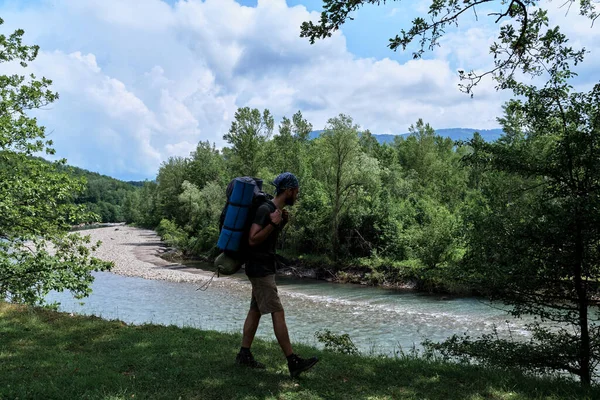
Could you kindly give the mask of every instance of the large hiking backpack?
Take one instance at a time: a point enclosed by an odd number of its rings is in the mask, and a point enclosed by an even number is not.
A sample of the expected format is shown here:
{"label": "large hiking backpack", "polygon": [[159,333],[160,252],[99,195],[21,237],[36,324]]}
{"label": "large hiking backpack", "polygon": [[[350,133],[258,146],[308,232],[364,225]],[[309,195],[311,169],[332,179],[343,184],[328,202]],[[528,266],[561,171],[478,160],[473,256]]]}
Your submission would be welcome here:
{"label": "large hiking backpack", "polygon": [[215,265],[219,274],[230,275],[238,271],[246,260],[249,247],[248,241],[250,228],[256,211],[261,204],[272,199],[270,195],[262,191],[262,180],[250,177],[237,177],[228,184],[226,191],[227,201],[220,216],[220,233],[217,246],[222,252],[215,260]]}

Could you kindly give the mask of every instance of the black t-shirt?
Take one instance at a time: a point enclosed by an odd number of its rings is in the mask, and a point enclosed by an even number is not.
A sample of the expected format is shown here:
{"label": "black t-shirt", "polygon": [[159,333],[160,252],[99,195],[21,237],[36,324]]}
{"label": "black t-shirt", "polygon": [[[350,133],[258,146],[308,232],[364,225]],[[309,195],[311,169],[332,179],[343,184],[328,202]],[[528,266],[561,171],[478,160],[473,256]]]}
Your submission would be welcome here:
{"label": "black t-shirt", "polygon": [[[246,274],[251,277],[262,277],[276,273],[276,260],[275,256],[277,239],[278,239],[279,229],[275,229],[270,234],[263,242],[255,246],[249,246],[248,251],[248,260],[245,267]],[[270,200],[258,207],[253,219],[253,224],[257,224],[264,228],[270,223],[270,214],[274,212],[277,208]]]}

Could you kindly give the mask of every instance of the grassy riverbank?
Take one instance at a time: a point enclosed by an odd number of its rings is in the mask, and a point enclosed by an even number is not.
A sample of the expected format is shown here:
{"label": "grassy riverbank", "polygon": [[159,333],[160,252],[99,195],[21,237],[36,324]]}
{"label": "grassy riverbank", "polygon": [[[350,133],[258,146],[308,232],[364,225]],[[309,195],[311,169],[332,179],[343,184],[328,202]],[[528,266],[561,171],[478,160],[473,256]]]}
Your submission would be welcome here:
{"label": "grassy riverbank", "polygon": [[255,356],[268,365],[267,370],[257,371],[236,366],[233,362],[240,342],[239,335],[193,329],[151,325],[133,326],[117,321],[106,321],[99,318],[78,316],[0,303],[0,399],[259,399],[549,399],[600,398],[600,389],[585,393],[576,384],[523,377],[519,374],[420,360],[347,356],[319,351],[305,346],[295,346],[298,353],[308,355],[317,354],[322,360],[313,370],[295,380],[291,380],[277,344],[258,340],[254,347]]}

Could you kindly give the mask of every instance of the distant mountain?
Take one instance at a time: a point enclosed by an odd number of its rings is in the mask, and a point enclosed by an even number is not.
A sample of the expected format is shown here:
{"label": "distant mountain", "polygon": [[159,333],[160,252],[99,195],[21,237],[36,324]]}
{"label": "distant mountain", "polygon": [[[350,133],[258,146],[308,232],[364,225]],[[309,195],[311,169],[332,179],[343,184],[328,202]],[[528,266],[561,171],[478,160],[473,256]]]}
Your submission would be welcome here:
{"label": "distant mountain", "polygon": [[[502,129],[493,129],[487,130],[483,129],[461,128],[448,128],[442,129],[435,130],[437,134],[444,137],[448,137],[453,140],[470,140],[475,132],[479,132],[482,137],[485,141],[492,142],[498,139],[503,133]],[[410,133],[404,133],[399,135],[389,134],[372,134],[377,139],[379,143],[393,143],[394,137],[399,136],[409,137]],[[312,131],[309,138],[313,139],[319,137],[324,130],[319,130],[317,131]]]}

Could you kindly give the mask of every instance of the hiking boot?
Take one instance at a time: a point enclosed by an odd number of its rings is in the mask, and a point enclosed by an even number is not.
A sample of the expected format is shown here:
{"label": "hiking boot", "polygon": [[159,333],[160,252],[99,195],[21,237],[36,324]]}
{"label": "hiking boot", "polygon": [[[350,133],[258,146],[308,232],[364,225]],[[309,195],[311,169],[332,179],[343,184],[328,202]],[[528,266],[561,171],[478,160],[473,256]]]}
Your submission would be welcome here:
{"label": "hiking boot", "polygon": [[255,360],[253,356],[250,352],[245,353],[239,352],[236,357],[236,362],[237,364],[246,366],[251,368],[258,369],[264,369],[265,365]]}
{"label": "hiking boot", "polygon": [[298,376],[301,373],[308,370],[314,366],[318,361],[318,357],[313,357],[309,359],[304,359],[294,354],[288,359],[288,368],[290,372],[291,377],[294,378]]}

